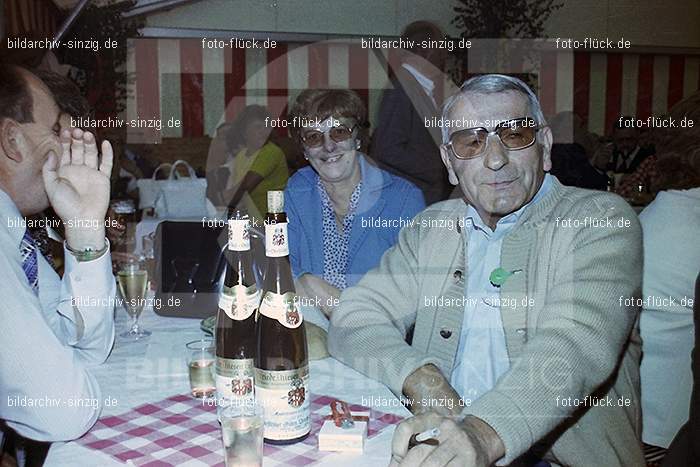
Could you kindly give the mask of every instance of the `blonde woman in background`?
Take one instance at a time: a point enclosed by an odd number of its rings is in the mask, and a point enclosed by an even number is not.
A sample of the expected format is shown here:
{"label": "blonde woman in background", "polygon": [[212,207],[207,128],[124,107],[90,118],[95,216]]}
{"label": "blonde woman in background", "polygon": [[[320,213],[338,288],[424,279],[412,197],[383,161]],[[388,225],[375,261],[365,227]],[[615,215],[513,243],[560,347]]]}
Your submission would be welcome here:
{"label": "blonde woman in background", "polygon": [[239,141],[243,144],[236,149],[235,144],[228,144],[229,148],[233,150],[238,149],[233,158],[228,160],[224,165],[231,172],[222,194],[223,200],[230,207],[242,207],[253,217],[260,219],[266,211],[267,200],[266,195],[268,190],[284,190],[289,174],[285,155],[279,147],[269,140],[271,129],[268,125],[270,118],[268,111],[263,106],[251,105],[245,108],[237,119],[230,141]]}

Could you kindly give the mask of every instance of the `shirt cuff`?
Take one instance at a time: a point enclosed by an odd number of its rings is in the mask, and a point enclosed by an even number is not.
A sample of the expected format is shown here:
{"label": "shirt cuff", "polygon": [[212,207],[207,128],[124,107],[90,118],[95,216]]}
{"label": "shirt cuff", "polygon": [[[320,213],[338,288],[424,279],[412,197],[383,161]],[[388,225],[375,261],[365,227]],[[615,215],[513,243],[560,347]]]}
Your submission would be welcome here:
{"label": "shirt cuff", "polygon": [[104,322],[108,314],[114,310],[116,290],[115,280],[112,271],[111,256],[109,252],[109,243],[107,243],[108,249],[102,256],[90,261],[79,262],[64,246],[65,262],[65,269],[62,288],[61,301],[70,300],[71,306],[67,308],[73,311],[73,316],[65,312],[66,308],[60,307],[59,311],[76,325],[76,334],[69,344],[74,345],[86,337],[92,336],[97,330],[104,326]]}

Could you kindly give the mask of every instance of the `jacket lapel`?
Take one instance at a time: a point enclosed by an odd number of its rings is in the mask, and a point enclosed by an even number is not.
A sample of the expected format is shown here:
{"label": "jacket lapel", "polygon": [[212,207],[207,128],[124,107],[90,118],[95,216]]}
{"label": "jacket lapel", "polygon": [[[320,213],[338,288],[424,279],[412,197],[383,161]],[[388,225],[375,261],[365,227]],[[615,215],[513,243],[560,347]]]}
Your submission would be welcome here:
{"label": "jacket lapel", "polygon": [[[447,377],[451,375],[460,338],[464,312],[465,281],[467,274],[465,255],[466,238],[464,229],[459,222],[464,216],[465,205],[461,204],[454,209],[447,210],[443,213],[436,214],[436,218],[455,220],[456,231],[444,228],[435,229],[436,236],[432,237],[429,246],[425,251],[423,260],[425,265],[421,266],[421,297],[443,297],[448,306],[431,305],[424,307],[423,303],[419,303],[413,345],[420,350],[440,357],[440,368]],[[440,322],[440,328],[434,329],[435,324]]]}
{"label": "jacket lapel", "polygon": [[[299,195],[300,200],[297,206],[304,207],[305,211],[298,213],[301,229],[311,240],[311,248],[323,250],[323,231],[321,227],[323,224],[321,202],[320,196],[316,187],[316,178],[314,170],[304,173],[305,183],[303,186],[299,186],[296,190]],[[313,271],[323,271],[323,255],[315,255],[313,254],[309,257],[314,258]]]}
{"label": "jacket lapel", "polygon": [[[406,94],[419,117],[422,123],[424,118],[438,117],[438,110],[431,99],[420,84],[411,73],[401,67],[396,72],[396,78]],[[442,142],[439,129],[432,126],[425,127],[438,145]]]}
{"label": "jacket lapel", "polygon": [[507,278],[500,291],[501,299],[515,304],[514,308],[501,306],[500,311],[509,359],[512,365],[522,353],[522,348],[527,341],[529,329],[527,323],[528,312],[531,307],[533,300],[541,300],[542,297],[528,296],[529,282],[529,272],[526,267],[532,263],[533,248],[512,248],[513,240],[517,238],[517,245],[535,246],[537,239],[537,229],[530,220],[515,226],[512,232],[504,238],[501,250],[501,267],[506,270],[515,273]]}
{"label": "jacket lapel", "polygon": [[352,258],[357,254],[359,249],[367,235],[370,229],[365,228],[361,228],[361,221],[362,217],[377,217],[382,211],[386,203],[385,199],[382,196],[382,192],[391,182],[385,179],[381,170],[374,166],[366,160],[364,156],[360,155],[360,165],[362,173],[362,182],[363,186],[353,223],[349,240],[348,257]]}

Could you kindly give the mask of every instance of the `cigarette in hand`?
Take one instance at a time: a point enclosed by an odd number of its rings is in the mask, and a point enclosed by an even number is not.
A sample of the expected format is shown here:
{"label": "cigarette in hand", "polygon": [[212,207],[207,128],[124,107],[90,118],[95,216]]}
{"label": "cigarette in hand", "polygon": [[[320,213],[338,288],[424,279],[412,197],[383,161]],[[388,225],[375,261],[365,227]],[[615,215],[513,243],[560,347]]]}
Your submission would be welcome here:
{"label": "cigarette in hand", "polygon": [[420,444],[425,444],[433,446],[436,446],[440,444],[437,438],[440,434],[440,430],[436,427],[419,433],[413,434],[409,440],[409,449],[416,446]]}

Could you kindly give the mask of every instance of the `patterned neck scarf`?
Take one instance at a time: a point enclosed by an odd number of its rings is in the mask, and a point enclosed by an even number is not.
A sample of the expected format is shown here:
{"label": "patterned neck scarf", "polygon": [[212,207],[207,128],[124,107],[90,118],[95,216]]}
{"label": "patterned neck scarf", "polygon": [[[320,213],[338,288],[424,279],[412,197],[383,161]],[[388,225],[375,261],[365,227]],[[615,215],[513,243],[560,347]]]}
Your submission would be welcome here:
{"label": "patterned neck scarf", "polygon": [[346,275],[347,269],[349,241],[352,225],[362,189],[362,181],[358,183],[351,195],[348,210],[342,221],[342,227],[339,231],[335,218],[332,202],[319,176],[317,180],[318,191],[321,197],[322,205],[323,233],[324,268],[323,278],[329,283],[342,290],[347,287]]}

